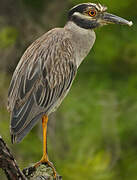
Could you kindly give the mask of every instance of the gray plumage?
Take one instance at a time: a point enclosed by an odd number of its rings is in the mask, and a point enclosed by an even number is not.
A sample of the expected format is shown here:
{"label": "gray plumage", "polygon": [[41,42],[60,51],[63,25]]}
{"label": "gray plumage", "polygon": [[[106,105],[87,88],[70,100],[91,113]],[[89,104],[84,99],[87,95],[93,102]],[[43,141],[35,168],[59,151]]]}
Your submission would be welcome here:
{"label": "gray plumage", "polygon": [[[88,53],[92,44],[92,39],[95,40],[94,33],[90,30],[81,29],[83,30],[78,33],[81,27],[77,27],[73,22],[69,22],[64,28],[57,28],[52,30],[45,34],[33,43],[26,51],[22,57],[13,75],[9,90],[8,101],[8,109],[12,112],[11,117],[11,127],[12,141],[19,142],[31,129],[37,122],[44,113],[48,115],[56,109],[64,98],[69,90],[73,80],[76,74],[77,68],[82,60]],[[87,46],[87,42],[90,42],[90,46],[83,51],[83,45]],[[88,35],[91,34],[91,36]]]}
{"label": "gray plumage", "polygon": [[[30,46],[25,52],[20,61],[13,75],[10,85],[8,97],[8,109],[11,113],[11,123],[10,128],[11,132],[12,142],[20,142],[25,136],[34,126],[38,121],[44,114],[48,115],[52,112],[55,111],[69,91],[69,90],[76,75],[77,70],[82,61],[87,55],[92,47],[95,41],[95,34],[93,29],[106,23],[114,21],[120,24],[120,20],[121,20],[121,24],[124,23],[128,25],[132,23],[122,19],[120,19],[116,20],[111,14],[105,12],[107,8],[103,6],[90,3],[83,3],[73,8],[69,11],[68,20],[67,24],[62,28],[56,28],[48,32],[42,36],[33,43]],[[95,12],[96,12],[95,17],[89,17]]]}

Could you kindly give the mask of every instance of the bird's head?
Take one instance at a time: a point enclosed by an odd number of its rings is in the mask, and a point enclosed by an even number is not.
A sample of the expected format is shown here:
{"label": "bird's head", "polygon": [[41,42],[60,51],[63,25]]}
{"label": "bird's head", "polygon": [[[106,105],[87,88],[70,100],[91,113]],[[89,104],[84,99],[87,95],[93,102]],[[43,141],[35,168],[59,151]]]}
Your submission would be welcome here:
{"label": "bird's head", "polygon": [[83,3],[76,6],[75,6],[69,11],[68,16],[69,21],[73,21],[75,23],[79,26],[86,29],[93,29],[98,27],[101,26],[109,24],[119,24],[132,26],[132,21],[128,21],[122,18],[112,14],[105,12],[107,11],[107,7],[100,5],[102,4],[88,3]]}

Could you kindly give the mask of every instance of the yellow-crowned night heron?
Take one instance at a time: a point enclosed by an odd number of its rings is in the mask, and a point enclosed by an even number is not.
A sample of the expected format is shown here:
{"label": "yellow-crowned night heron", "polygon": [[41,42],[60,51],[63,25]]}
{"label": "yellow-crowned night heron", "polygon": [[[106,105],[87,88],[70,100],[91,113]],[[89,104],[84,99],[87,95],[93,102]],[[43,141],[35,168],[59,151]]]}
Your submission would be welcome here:
{"label": "yellow-crowned night heron", "polygon": [[71,9],[68,14],[68,20],[64,28],[56,28],[51,30],[32,43],[25,52],[20,61],[13,75],[10,86],[9,90],[8,99],[8,108],[11,113],[11,122],[10,126],[12,143],[21,141],[25,137],[38,121],[42,117],[43,133],[43,156],[41,160],[36,164],[36,168],[40,163],[46,163],[53,168],[55,177],[56,175],[55,169],[48,159],[47,152],[47,137],[46,139],[47,129],[48,115],[52,112],[56,110],[69,91],[70,88],[75,77],[79,66],[83,60],[87,55],[92,47],[95,41],[95,34],[94,29],[100,26],[108,24],[123,24],[131,26],[133,22],[130,22],[124,19],[114,15],[106,12],[107,8],[99,4],[89,3],[84,3],[76,6]]}

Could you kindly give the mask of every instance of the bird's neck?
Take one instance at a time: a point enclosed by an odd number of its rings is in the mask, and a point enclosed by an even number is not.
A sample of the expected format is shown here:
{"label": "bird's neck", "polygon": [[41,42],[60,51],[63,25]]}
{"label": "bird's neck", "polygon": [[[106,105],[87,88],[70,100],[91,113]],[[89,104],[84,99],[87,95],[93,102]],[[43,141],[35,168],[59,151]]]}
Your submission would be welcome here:
{"label": "bird's neck", "polygon": [[78,67],[86,56],[87,56],[95,41],[96,36],[94,31],[92,30],[87,29],[79,27],[78,25],[71,21],[69,21],[65,26],[64,28],[71,34],[74,45],[76,53],[76,59],[77,65]]}

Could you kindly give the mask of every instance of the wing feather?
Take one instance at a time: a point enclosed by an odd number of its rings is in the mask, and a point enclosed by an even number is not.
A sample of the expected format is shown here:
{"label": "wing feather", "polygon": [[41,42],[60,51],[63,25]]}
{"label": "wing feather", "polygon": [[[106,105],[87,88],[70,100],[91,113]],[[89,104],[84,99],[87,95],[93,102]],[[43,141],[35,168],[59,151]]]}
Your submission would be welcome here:
{"label": "wing feather", "polygon": [[64,31],[60,29],[56,29],[51,31],[44,35],[39,39],[34,42],[26,51],[20,61],[15,71],[10,85],[8,97],[8,108],[11,112],[11,129],[12,141],[19,142],[31,129],[36,123],[42,114],[46,113],[47,115],[62,101],[69,89],[76,74],[76,70],[75,55],[73,50],[73,46],[69,37],[66,38]]}

